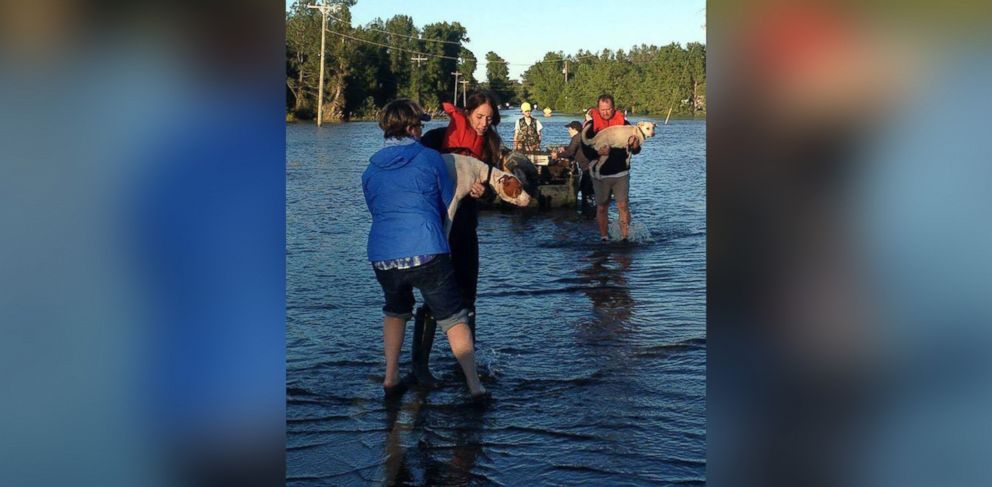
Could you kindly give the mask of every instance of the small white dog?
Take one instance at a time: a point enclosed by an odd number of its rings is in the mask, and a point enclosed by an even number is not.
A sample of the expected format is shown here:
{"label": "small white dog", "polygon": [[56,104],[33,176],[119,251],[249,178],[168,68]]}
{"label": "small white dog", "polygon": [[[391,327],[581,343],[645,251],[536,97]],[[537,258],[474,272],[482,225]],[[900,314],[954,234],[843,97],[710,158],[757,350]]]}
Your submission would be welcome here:
{"label": "small white dog", "polygon": [[474,182],[481,181],[490,185],[501,199],[517,206],[526,207],[530,202],[530,195],[524,191],[520,180],[514,176],[491,166],[473,157],[455,154],[442,154],[450,176],[455,183],[455,194],[448,208],[448,217],[445,223],[445,230],[446,236],[450,234],[451,224],[462,199],[469,193]]}
{"label": "small white dog", "polygon": [[[586,145],[593,147],[598,152],[602,147],[617,148],[627,148],[630,137],[636,137],[641,144],[647,138],[654,137],[655,123],[640,121],[635,125],[626,125],[609,127],[600,131],[591,139],[587,138],[586,131],[582,131],[582,142]],[[601,165],[606,161],[608,155],[604,156],[600,156],[598,160],[592,162],[590,168],[592,176],[598,178]]]}

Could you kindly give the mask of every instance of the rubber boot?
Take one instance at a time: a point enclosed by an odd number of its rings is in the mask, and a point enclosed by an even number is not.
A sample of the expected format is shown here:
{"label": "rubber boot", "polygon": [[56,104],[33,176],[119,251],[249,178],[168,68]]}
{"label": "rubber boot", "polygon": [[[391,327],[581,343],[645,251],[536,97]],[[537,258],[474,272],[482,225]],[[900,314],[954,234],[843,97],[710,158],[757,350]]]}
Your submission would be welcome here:
{"label": "rubber boot", "polygon": [[437,325],[436,321],[426,307],[419,307],[416,312],[415,317],[412,351],[413,373],[417,381],[421,386],[431,388],[435,387],[437,383],[429,368],[429,361]]}
{"label": "rubber boot", "polygon": [[476,313],[473,309],[468,312],[467,324],[470,330],[473,343],[473,350],[477,349],[476,348]]}

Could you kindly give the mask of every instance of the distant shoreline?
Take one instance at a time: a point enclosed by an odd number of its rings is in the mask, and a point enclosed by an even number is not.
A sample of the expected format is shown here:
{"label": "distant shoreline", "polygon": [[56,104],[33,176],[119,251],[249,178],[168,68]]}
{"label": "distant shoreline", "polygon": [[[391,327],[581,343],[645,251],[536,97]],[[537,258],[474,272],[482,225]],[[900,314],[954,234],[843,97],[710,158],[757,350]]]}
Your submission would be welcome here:
{"label": "distant shoreline", "polygon": [[[340,121],[324,121],[325,124],[333,123],[364,122],[374,122],[378,121],[378,117],[358,116]],[[673,113],[669,120],[706,120],[706,113],[691,115],[685,114],[677,115]],[[287,112],[285,122],[288,124],[316,124],[316,119],[299,119]],[[583,117],[583,113],[574,113],[554,112],[551,116],[572,116],[581,121]],[[640,115],[634,114],[627,117],[634,117],[665,118],[664,114],[654,114]],[[509,109],[505,109],[501,111],[501,116],[506,117],[514,112],[514,106]],[[435,120],[445,120],[449,117],[443,115],[431,116]],[[544,118],[542,115],[533,117],[539,120]]]}

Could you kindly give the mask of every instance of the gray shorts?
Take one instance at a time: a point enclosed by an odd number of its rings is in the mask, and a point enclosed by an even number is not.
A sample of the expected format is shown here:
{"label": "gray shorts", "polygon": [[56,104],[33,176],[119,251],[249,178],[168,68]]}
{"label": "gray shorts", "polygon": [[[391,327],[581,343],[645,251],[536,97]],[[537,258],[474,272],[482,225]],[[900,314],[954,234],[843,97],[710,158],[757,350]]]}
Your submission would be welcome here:
{"label": "gray shorts", "polygon": [[611,191],[616,201],[626,203],[629,199],[629,174],[617,177],[592,178],[593,190],[597,205],[606,205],[609,203]]}

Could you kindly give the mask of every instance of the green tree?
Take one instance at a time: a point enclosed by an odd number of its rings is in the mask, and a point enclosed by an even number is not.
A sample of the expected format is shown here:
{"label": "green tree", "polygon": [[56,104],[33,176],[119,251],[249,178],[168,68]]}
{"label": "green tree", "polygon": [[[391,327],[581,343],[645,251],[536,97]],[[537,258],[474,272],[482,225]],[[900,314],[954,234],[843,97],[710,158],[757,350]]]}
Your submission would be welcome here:
{"label": "green tree", "polygon": [[477,67],[477,60],[474,54],[469,50],[463,47],[460,53],[460,61],[458,65],[458,72],[462,73],[462,79],[468,81],[467,86],[469,90],[473,89],[478,86],[478,81],[474,78],[474,73]]}
{"label": "green tree", "polygon": [[316,10],[306,8],[305,4],[296,1],[286,13],[287,90],[287,107],[293,115],[309,117],[315,108],[315,103],[310,102],[316,98],[319,69],[319,52],[321,16]]}
{"label": "green tree", "polygon": [[[286,14],[286,110],[301,119],[315,115],[318,95],[323,89],[325,120],[345,120],[352,116],[372,118],[387,101],[402,96],[416,99],[429,110],[436,110],[441,100],[451,99],[454,89],[453,71],[462,72],[470,90],[480,84],[473,76],[479,61],[463,44],[469,40],[467,30],[457,22],[438,22],[418,29],[410,16],[397,15],[387,20],[376,19],[364,26],[351,26],[350,8],[356,0],[347,0],[329,16],[324,87],[319,86],[321,21],[320,12],[299,2],[290,6]],[[578,112],[593,107],[599,94],[610,93],[615,96],[618,108],[628,108],[636,114],[662,114],[670,108],[678,114],[704,114],[706,110],[706,51],[704,43],[690,43],[684,47],[674,42],[664,46],[645,45],[633,46],[628,50],[592,52],[580,49],[572,56],[550,52],[523,73],[523,83],[509,79],[508,62],[493,51],[485,53],[486,79],[483,85],[494,91],[501,101],[516,104],[526,100],[561,111]],[[429,59],[418,66],[412,61],[416,53],[424,53]],[[568,62],[568,82],[561,70]]]}
{"label": "green tree", "polygon": [[534,64],[523,73],[523,80],[524,92],[530,102],[535,102],[541,106],[559,110],[564,105],[565,89],[565,83],[563,69],[565,56],[561,53],[547,52],[541,62]]}
{"label": "green tree", "polygon": [[327,45],[325,81],[325,92],[331,96],[329,102],[325,102],[323,118],[330,121],[340,121],[346,119],[346,104],[345,91],[348,85],[348,79],[357,61],[357,51],[352,45],[352,41],[345,36],[354,36],[354,30],[351,25],[351,18],[350,7],[355,4],[357,0],[342,0],[334,5],[340,6],[328,16],[328,30],[341,35],[327,34]]}
{"label": "green tree", "polygon": [[459,23],[440,22],[426,25],[422,29],[423,39],[448,42],[424,42],[424,50],[429,56],[423,78],[423,91],[422,100],[425,107],[429,109],[436,109],[442,100],[451,100],[454,94],[454,77],[451,73],[456,72],[458,68],[458,60],[462,48],[461,43],[469,41],[466,29]]}
{"label": "green tree", "polygon": [[[684,48],[675,43],[661,47],[645,45],[634,46],[628,51],[615,51],[607,50],[597,53],[580,50],[575,55],[561,60],[561,53],[547,53],[541,62],[534,64],[525,72],[521,95],[542,105],[551,105],[558,111],[580,112],[595,106],[595,101],[600,94],[607,93],[614,95],[618,108],[631,110],[634,114],[665,113],[671,107],[675,113],[690,114],[705,113],[705,46],[698,43],[690,44]],[[564,60],[569,60],[569,80],[561,86],[558,80],[564,78],[557,72]]]}
{"label": "green tree", "polygon": [[397,87],[394,74],[391,69],[390,49],[386,48],[389,35],[385,30],[385,23],[380,19],[376,19],[365,26],[354,29],[353,36],[364,41],[354,41],[352,62],[355,68],[351,70],[346,79],[344,97],[344,118],[348,119],[354,116],[365,117],[377,117],[379,111],[374,107],[381,106],[396,96]]}
{"label": "green tree", "polygon": [[692,83],[692,90],[691,94],[692,104],[693,111],[705,111],[706,107],[706,50],[705,45],[697,42],[687,44],[688,56],[688,62]]}
{"label": "green tree", "polygon": [[414,56],[410,51],[418,52],[421,47],[417,38],[420,33],[414,24],[412,17],[405,15],[396,15],[385,22],[385,30],[389,32],[386,38],[386,44],[397,48],[388,50],[390,63],[389,70],[392,77],[391,81],[395,86],[395,97],[406,97],[417,100],[419,96],[417,84],[420,80],[414,79],[417,75],[415,64],[410,60]]}
{"label": "green tree", "polygon": [[509,78],[508,63],[495,52],[490,51],[485,54],[486,64],[487,88],[494,92],[501,102],[511,102],[514,97],[514,89]]}

